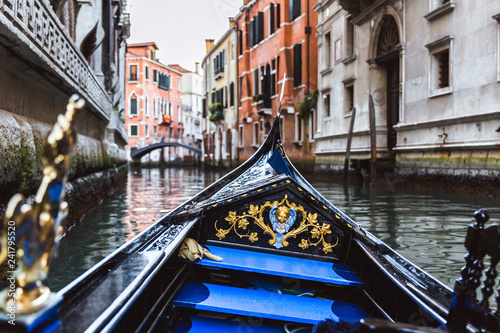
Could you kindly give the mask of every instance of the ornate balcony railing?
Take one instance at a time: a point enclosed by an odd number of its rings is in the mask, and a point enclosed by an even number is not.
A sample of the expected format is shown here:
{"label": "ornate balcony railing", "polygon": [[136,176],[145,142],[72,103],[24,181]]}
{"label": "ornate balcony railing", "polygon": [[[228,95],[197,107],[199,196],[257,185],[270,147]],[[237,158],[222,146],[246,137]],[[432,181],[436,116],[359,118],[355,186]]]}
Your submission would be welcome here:
{"label": "ornate balcony railing", "polygon": [[111,99],[95,75],[93,71],[53,11],[48,1],[38,0],[0,0],[0,34],[8,38],[14,46],[13,51],[21,57],[40,67],[59,78],[68,89],[68,92],[77,92],[86,99],[88,105],[109,121],[112,108]]}

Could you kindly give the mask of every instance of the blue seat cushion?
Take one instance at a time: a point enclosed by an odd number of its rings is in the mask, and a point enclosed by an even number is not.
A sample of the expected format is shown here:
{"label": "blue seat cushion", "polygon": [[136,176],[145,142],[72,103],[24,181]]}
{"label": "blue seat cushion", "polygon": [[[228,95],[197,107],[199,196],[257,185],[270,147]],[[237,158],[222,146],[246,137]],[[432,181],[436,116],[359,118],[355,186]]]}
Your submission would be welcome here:
{"label": "blue seat cushion", "polygon": [[210,245],[205,247],[210,250],[210,252],[223,258],[223,260],[219,262],[207,259],[203,259],[197,264],[204,266],[265,274],[312,281],[324,282],[342,286],[362,286],[364,284],[356,273],[349,267],[345,265],[328,262],[324,262],[300,258],[266,253],[241,250],[237,249]]}
{"label": "blue seat cushion", "polygon": [[219,319],[193,316],[182,318],[174,324],[173,333],[210,333],[233,332],[245,332],[268,333],[282,333],[283,331],[280,327],[264,325],[253,326],[244,322],[230,321]]}
{"label": "blue seat cushion", "polygon": [[359,305],[323,299],[288,295],[259,290],[245,289],[198,282],[187,282],[174,301],[175,306],[198,309],[208,311],[264,318],[276,320],[313,324],[321,320],[330,319],[336,322],[340,320],[351,322],[356,322],[368,315]]}

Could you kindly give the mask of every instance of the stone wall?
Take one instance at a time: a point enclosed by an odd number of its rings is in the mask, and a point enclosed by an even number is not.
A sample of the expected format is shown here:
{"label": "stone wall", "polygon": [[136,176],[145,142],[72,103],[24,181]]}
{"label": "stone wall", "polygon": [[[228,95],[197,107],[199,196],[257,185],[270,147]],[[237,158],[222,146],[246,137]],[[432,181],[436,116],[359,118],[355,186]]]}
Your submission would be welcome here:
{"label": "stone wall", "polygon": [[[42,159],[44,152],[45,139],[52,127],[51,125],[0,109],[0,202],[5,202],[14,194],[18,192],[28,195],[35,192],[42,177]],[[69,181],[105,170],[117,165],[126,163],[125,154],[123,148],[119,149],[118,145],[84,135],[79,134],[76,145],[70,165]],[[113,145],[112,150],[109,145]]]}

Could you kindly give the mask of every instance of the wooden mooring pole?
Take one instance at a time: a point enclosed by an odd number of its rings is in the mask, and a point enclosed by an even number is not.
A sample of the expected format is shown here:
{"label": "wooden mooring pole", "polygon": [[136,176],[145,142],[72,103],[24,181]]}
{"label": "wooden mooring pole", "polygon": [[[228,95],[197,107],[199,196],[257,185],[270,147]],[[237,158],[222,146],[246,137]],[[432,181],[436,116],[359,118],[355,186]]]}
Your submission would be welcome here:
{"label": "wooden mooring pole", "polygon": [[356,113],[356,108],[353,108],[351,114],[351,119],[348,136],[347,139],[346,151],[344,164],[343,175],[343,182],[347,182],[348,178],[350,155],[351,145],[352,141],[354,124]]}

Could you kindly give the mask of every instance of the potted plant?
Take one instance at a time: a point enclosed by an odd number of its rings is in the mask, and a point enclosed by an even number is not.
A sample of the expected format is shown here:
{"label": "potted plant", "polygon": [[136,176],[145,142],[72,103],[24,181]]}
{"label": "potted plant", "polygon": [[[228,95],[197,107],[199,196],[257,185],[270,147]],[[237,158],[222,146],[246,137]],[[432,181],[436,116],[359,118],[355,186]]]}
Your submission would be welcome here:
{"label": "potted plant", "polygon": [[208,119],[212,122],[216,122],[224,119],[223,110],[223,105],[220,103],[214,103],[209,106],[210,113],[211,111],[211,115]]}

